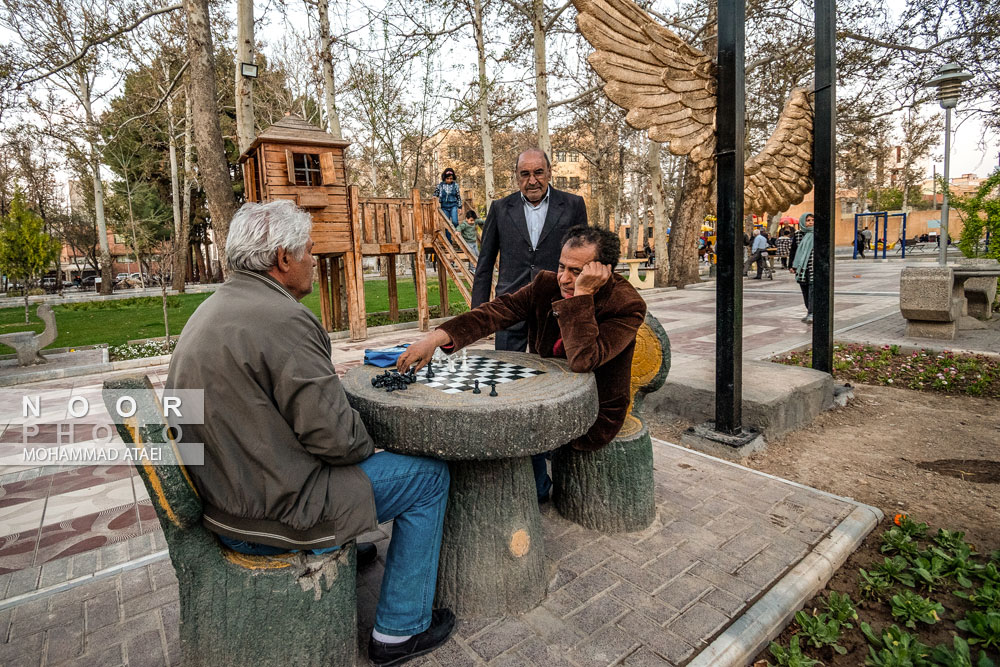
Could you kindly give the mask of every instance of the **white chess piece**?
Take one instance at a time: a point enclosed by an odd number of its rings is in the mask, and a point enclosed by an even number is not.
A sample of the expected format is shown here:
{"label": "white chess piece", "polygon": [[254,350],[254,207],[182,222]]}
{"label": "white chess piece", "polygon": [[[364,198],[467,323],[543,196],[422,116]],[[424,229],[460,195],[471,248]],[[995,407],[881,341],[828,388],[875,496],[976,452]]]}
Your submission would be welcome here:
{"label": "white chess piece", "polygon": [[449,373],[455,373],[455,364],[454,360],[453,355],[447,355],[447,369]]}
{"label": "white chess piece", "polygon": [[463,348],[462,353],[462,361],[461,372],[468,372],[468,359],[467,350]]}

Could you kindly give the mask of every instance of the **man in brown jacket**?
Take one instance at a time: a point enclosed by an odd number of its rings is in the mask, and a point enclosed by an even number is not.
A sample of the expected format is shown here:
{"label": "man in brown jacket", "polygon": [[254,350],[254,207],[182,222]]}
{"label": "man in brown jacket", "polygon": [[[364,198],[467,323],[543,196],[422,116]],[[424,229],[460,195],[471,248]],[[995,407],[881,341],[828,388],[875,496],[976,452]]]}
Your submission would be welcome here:
{"label": "man in brown jacket", "polygon": [[[493,332],[522,320],[527,322],[529,351],[544,357],[566,358],[573,372],[594,372],[598,389],[599,411],[596,420],[587,433],[566,445],[585,452],[600,449],[615,438],[623,423],[628,409],[632,359],[637,331],[645,318],[646,306],[640,295],[627,281],[613,271],[620,255],[620,239],[613,232],[582,225],[569,229],[563,240],[557,273],[541,270],[528,285],[513,293],[504,295],[450,320],[408,348],[398,360],[397,366],[401,371],[415,364],[417,371],[429,361],[437,347],[450,354]],[[532,457],[539,501],[547,500],[551,485],[543,454]]]}
{"label": "man in brown jacket", "polygon": [[374,451],[373,444],[357,412],[351,408],[331,361],[331,339],[311,311],[298,302],[312,290],[311,217],[288,200],[265,204],[246,204],[234,215],[226,243],[231,276],[191,317],[170,363],[167,389],[204,389],[204,424],[183,426],[184,441],[205,443],[204,465],[188,468],[204,504],[204,523],[226,547],[242,553],[266,555],[297,550],[330,551],[383,522],[396,520],[388,551],[368,657],[377,665],[396,664],[433,650],[447,639],[456,620],[449,609],[432,610],[449,474],[443,461]]}

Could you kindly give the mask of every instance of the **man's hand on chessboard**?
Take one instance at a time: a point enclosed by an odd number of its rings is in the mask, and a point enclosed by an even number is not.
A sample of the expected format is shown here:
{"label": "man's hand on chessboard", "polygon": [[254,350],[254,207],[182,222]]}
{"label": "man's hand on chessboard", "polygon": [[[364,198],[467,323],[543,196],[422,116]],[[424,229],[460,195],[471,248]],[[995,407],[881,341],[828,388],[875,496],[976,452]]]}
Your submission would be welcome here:
{"label": "man's hand on chessboard", "polygon": [[438,329],[429,333],[418,341],[410,345],[400,356],[397,361],[397,370],[402,373],[407,372],[412,365],[415,371],[420,371],[431,359],[436,349],[441,346],[446,346],[452,342],[450,337],[444,330]]}

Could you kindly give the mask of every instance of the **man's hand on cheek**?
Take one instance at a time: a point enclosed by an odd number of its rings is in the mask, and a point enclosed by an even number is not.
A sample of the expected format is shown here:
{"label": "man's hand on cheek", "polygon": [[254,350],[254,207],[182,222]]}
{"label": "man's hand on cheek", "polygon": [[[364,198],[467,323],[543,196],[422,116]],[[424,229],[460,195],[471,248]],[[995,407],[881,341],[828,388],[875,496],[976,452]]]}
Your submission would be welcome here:
{"label": "man's hand on cheek", "polygon": [[574,293],[575,296],[586,294],[594,294],[610,279],[612,268],[610,265],[603,264],[597,261],[592,261],[585,265],[576,279]]}

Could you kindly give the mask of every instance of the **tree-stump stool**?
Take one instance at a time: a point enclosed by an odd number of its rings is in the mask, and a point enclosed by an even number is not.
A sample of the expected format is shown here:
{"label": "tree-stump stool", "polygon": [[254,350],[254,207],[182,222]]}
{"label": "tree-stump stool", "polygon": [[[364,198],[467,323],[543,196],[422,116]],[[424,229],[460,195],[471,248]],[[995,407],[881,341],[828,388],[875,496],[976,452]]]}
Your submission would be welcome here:
{"label": "tree-stump stool", "polygon": [[670,365],[669,339],[656,318],[647,313],[644,323],[638,331],[632,365],[631,388],[632,398],[625,422],[617,437],[603,449],[593,452],[581,452],[563,446],[553,455],[553,501],[558,512],[565,518],[587,528],[608,533],[641,531],[651,524],[655,515],[652,445],[648,430],[638,415],[645,395],[660,388],[666,379]]}
{"label": "tree-stump stool", "polygon": [[[276,666],[294,665],[354,667],[357,653],[356,558],[354,543],[322,557],[301,553],[251,557],[224,548],[210,531],[201,526],[203,506],[173,443],[168,439],[159,401],[145,376],[104,382],[104,400],[123,440],[143,453],[134,463],[147,489],[166,540],[179,585],[181,661],[184,666]],[[116,405],[121,396],[130,396],[138,406],[134,416],[126,419],[117,418]]]}
{"label": "tree-stump stool", "polygon": [[547,583],[542,536],[530,455],[551,449],[586,432],[596,418],[598,404],[594,375],[571,373],[564,361],[521,353],[474,350],[468,354],[509,362],[545,372],[496,385],[499,396],[491,397],[485,384],[480,395],[467,391],[446,394],[447,384],[439,389],[415,382],[405,391],[388,392],[372,386],[371,379],[384,370],[369,366],[354,367],[343,377],[343,385],[353,407],[358,410],[376,446],[401,454],[431,456],[449,461],[451,484],[444,526],[435,603],[466,617],[498,616],[523,612],[537,605],[546,595]]}

